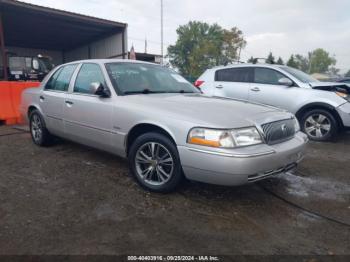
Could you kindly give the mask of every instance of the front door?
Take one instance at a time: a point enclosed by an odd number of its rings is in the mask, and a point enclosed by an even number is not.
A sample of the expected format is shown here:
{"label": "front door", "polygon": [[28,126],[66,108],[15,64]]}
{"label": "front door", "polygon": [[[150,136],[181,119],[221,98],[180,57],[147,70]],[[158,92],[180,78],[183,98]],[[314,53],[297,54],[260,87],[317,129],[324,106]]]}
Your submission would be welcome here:
{"label": "front door", "polygon": [[249,91],[249,99],[251,102],[255,102],[274,106],[280,108],[285,109],[292,112],[294,103],[290,103],[296,99],[297,99],[296,94],[297,96],[296,87],[292,86],[293,87],[284,86],[279,84],[279,80],[282,78],[286,78],[286,76],[279,72],[273,69],[260,67],[256,67],[254,70],[253,82]]}
{"label": "front door", "polygon": [[95,83],[97,82],[106,85],[105,79],[101,69],[100,65],[93,63],[83,63],[77,75],[71,92],[67,96],[64,107],[65,117],[65,129],[67,134],[72,140],[97,148],[109,151],[113,149],[112,140],[113,127],[112,123],[113,107],[112,98],[102,98],[92,93],[90,87],[91,83]]}

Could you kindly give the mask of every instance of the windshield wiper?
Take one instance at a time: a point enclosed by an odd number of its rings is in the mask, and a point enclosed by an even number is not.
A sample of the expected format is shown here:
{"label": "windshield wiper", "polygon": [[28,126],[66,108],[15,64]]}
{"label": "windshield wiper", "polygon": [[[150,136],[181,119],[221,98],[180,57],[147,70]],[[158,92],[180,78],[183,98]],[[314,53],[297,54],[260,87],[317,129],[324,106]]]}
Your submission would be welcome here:
{"label": "windshield wiper", "polygon": [[163,92],[157,91],[153,91],[149,89],[142,89],[144,90],[130,91],[125,91],[124,94],[148,94],[161,93],[165,93]]}
{"label": "windshield wiper", "polygon": [[182,94],[187,93],[196,93],[192,91],[179,90],[177,91],[169,91],[166,93],[178,93]]}
{"label": "windshield wiper", "polygon": [[191,91],[179,90],[179,93],[193,93],[195,92]]}

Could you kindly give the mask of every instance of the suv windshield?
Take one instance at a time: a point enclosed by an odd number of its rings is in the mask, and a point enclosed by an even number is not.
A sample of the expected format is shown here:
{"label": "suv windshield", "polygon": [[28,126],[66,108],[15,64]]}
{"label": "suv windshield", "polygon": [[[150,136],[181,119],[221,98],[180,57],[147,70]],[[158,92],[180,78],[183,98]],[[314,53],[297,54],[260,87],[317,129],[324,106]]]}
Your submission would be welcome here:
{"label": "suv windshield", "polygon": [[132,94],[138,94],[142,93],[146,94],[155,93],[201,93],[197,89],[181,76],[175,72],[163,67],[157,65],[138,63],[130,63],[124,62],[122,63],[107,63],[106,68],[114,88],[117,92],[125,95]]}
{"label": "suv windshield", "polygon": [[300,81],[304,83],[318,82],[320,82],[311,76],[299,70],[289,67],[285,66],[281,66],[280,68],[287,72],[296,78]]}

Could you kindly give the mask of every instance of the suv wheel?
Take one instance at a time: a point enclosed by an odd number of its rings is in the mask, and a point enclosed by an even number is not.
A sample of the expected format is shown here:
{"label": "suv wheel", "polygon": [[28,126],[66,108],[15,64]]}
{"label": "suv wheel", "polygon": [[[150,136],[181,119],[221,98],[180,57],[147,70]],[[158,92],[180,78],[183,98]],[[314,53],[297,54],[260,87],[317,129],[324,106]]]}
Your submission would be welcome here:
{"label": "suv wheel", "polygon": [[315,109],[305,113],[302,118],[301,124],[303,132],[305,132],[311,140],[318,141],[326,141],[330,140],[335,137],[338,132],[338,124],[336,120],[333,115],[329,112],[325,110],[321,109]]}
{"label": "suv wheel", "polygon": [[45,123],[42,116],[41,115],[38,110],[33,110],[30,114],[29,118],[30,122],[29,121],[30,127],[30,131],[32,139],[35,144],[39,146],[46,146],[51,144],[53,139],[52,135],[48,131],[45,126]]}
{"label": "suv wheel", "polygon": [[182,169],[177,149],[176,147],[170,139],[163,135],[158,133],[147,133],[137,138],[132,145],[129,152],[129,163],[130,169],[137,182],[145,189],[155,192],[165,193],[173,191],[180,183],[183,178]]}

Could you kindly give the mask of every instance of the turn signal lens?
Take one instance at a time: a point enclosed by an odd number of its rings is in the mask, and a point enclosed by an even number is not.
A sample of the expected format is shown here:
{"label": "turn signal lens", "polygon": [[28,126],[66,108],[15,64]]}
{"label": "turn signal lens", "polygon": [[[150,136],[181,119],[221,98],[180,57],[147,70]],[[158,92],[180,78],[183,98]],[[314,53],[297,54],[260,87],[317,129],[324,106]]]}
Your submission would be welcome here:
{"label": "turn signal lens", "polygon": [[188,136],[188,143],[206,146],[215,147],[225,147],[227,148],[234,147],[234,143],[231,135],[229,131],[223,130],[219,130],[200,128],[195,128],[190,131],[190,132]]}
{"label": "turn signal lens", "polygon": [[337,95],[341,97],[346,98],[348,95],[346,93],[340,92],[336,92]]}
{"label": "turn signal lens", "polygon": [[346,93],[342,92],[335,92],[337,95],[343,98],[347,101],[350,102],[350,95]]}

